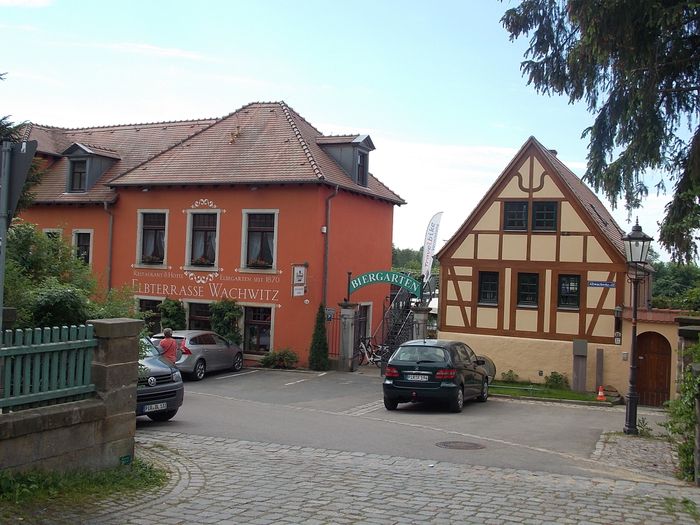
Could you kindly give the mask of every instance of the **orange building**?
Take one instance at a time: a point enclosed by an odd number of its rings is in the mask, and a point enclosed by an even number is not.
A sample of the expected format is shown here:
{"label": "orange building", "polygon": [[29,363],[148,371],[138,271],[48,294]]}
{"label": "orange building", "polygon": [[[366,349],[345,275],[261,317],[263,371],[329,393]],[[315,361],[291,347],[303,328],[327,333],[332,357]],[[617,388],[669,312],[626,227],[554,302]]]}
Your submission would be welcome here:
{"label": "orange building", "polygon": [[[301,364],[306,364],[317,309],[321,303],[333,308],[347,297],[348,276],[391,267],[393,208],[405,202],[369,172],[369,157],[374,147],[368,135],[324,136],[285,103],[252,103],[220,119],[65,129],[30,124],[27,138],[38,141],[38,153],[49,166],[32,207],[20,216],[48,232],[55,230],[71,241],[105,288],[131,287],[140,310],[153,310],[166,297],[184,302],[189,328],[209,327],[209,303],[224,299],[234,299],[244,310],[241,326],[247,358],[275,350],[292,349],[299,355]],[[358,289],[351,301],[359,303],[369,322],[361,328],[369,335],[381,321],[383,300],[390,292],[387,284]]]}

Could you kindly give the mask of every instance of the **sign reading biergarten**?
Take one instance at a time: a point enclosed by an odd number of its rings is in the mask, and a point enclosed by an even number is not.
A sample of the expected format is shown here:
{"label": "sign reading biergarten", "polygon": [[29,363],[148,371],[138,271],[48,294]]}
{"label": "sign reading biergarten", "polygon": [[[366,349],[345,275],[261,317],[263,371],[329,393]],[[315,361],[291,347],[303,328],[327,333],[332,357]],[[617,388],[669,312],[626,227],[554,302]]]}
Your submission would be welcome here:
{"label": "sign reading biergarten", "polygon": [[420,296],[421,284],[420,282],[404,274],[396,272],[395,271],[374,271],[365,273],[355,277],[350,278],[348,290],[350,294],[358,289],[367,285],[376,284],[392,284],[406,289],[412,294],[416,296]]}

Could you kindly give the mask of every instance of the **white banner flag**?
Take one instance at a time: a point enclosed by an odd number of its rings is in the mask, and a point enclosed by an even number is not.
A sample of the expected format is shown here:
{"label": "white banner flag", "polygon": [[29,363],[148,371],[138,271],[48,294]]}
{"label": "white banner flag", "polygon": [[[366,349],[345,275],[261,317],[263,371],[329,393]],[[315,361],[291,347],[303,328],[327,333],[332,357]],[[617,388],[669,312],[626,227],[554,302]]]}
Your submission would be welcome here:
{"label": "white banner flag", "polygon": [[438,212],[431,219],[426,231],[423,249],[422,270],[422,274],[424,277],[424,282],[427,282],[430,277],[434,253],[435,251],[440,220],[443,212]]}

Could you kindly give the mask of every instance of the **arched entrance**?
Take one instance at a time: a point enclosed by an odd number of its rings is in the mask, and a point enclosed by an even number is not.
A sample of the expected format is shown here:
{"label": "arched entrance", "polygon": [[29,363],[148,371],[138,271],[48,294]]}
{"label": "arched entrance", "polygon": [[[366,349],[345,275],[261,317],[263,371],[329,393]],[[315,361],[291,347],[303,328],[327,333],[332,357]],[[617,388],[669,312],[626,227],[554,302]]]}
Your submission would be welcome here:
{"label": "arched entrance", "polygon": [[670,394],[671,368],[671,347],[666,338],[657,332],[646,332],[639,335],[637,340],[638,366],[637,388],[639,395],[639,404],[650,406],[660,406],[669,399]]}

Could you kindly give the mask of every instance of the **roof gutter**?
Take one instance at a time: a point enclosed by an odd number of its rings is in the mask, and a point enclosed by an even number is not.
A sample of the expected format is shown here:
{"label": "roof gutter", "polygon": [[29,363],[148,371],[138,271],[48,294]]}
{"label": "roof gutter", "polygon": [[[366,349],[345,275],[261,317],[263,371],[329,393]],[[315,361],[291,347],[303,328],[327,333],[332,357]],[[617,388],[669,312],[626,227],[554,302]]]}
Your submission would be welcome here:
{"label": "roof gutter", "polygon": [[326,198],[326,213],[325,224],[322,228],[322,232],[325,236],[324,241],[323,281],[323,286],[322,295],[324,308],[327,306],[328,276],[329,256],[329,242],[330,230],[331,208],[331,200],[337,196],[340,187],[336,185],[333,193]]}

